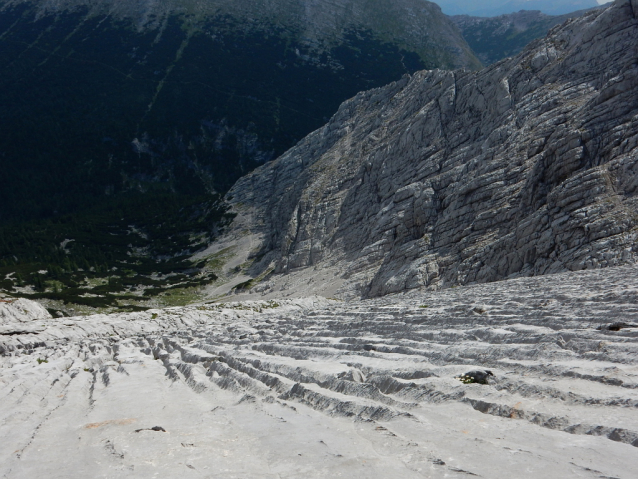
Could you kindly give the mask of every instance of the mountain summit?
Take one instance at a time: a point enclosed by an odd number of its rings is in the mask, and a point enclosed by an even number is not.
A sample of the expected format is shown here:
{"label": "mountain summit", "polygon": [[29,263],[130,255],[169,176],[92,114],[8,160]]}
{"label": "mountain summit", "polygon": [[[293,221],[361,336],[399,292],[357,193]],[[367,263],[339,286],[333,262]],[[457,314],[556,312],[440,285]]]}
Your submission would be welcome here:
{"label": "mountain summit", "polygon": [[255,263],[246,273],[258,279],[271,275],[261,284],[249,283],[255,293],[310,290],[372,296],[422,287],[432,288],[631,263],[638,258],[638,37],[638,1],[619,0],[607,9],[595,10],[551,30],[546,38],[532,43],[522,53],[478,72],[433,70],[420,72],[382,88],[363,92],[343,104],[332,120],[278,159],[241,179],[228,194],[239,216],[233,233],[222,246],[234,245]]}

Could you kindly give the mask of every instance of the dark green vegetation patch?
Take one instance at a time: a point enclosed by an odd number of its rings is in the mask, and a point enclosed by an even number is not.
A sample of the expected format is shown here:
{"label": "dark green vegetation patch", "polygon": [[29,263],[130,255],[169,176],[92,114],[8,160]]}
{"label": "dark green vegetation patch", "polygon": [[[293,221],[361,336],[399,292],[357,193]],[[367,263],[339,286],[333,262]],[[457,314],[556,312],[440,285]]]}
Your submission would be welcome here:
{"label": "dark green vegetation patch", "polygon": [[14,295],[35,299],[45,299],[94,308],[116,308],[122,310],[147,309],[143,305],[146,300],[170,290],[198,287],[216,280],[215,274],[206,269],[206,262],[194,263],[189,259],[193,253],[206,248],[217,232],[233,219],[218,197],[177,197],[165,194],[131,194],[92,210],[90,214],[66,215],[43,221],[0,226],[0,287]]}

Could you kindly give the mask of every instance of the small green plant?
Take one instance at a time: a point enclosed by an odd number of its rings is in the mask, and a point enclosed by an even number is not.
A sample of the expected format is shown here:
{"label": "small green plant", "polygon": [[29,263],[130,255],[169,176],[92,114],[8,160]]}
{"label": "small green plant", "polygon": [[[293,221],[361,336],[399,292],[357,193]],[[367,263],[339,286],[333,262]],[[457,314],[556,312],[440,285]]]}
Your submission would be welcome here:
{"label": "small green plant", "polygon": [[477,379],[471,376],[467,375],[462,375],[455,378],[456,379],[460,380],[463,384],[481,384],[486,385],[488,384],[487,379]]}
{"label": "small green plant", "polygon": [[475,383],[475,379],[471,377],[463,375],[457,378],[458,379],[463,383],[466,384],[470,384]]}
{"label": "small green plant", "polygon": [[158,313],[152,313],[151,317],[153,320],[157,318],[158,317]]}
{"label": "small green plant", "polygon": [[46,359],[37,358],[37,360],[38,364],[47,363],[48,363],[48,360]]}
{"label": "small green plant", "polygon": [[90,370],[91,369],[87,368],[82,369],[86,372],[90,372]]}
{"label": "small green plant", "polygon": [[428,305],[420,305],[419,308],[427,308],[430,306]]}

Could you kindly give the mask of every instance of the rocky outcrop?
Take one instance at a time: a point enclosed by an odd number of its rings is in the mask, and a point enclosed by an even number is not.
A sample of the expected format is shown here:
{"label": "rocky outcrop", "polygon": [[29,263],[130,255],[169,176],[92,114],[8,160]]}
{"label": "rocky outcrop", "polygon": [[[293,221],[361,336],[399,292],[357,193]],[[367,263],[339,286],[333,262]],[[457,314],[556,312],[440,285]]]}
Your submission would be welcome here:
{"label": "rocky outcrop", "polygon": [[37,320],[47,319],[51,319],[51,315],[43,306],[36,302],[22,298],[14,298],[0,297],[0,326],[10,323],[24,323]]}
{"label": "rocky outcrop", "polygon": [[593,11],[553,29],[545,39],[536,41],[519,55],[478,72],[426,70],[380,89],[364,92],[344,103],[328,124],[307,137],[285,155],[240,180],[229,195],[243,225],[261,239],[253,254],[259,260],[251,271],[254,277],[272,267],[275,274],[263,288],[275,287],[280,276],[304,270],[311,276],[323,270],[346,282],[339,292],[373,296],[423,287],[432,288],[631,263],[638,257],[638,208],[638,25],[636,0],[617,0],[610,8]]}
{"label": "rocky outcrop", "polygon": [[[22,298],[12,298],[0,296],[0,338],[4,339],[8,337],[26,334],[35,334],[43,331],[45,328],[41,323],[52,320],[51,314],[41,305],[33,301]],[[0,354],[4,352],[4,348],[0,344]]]}

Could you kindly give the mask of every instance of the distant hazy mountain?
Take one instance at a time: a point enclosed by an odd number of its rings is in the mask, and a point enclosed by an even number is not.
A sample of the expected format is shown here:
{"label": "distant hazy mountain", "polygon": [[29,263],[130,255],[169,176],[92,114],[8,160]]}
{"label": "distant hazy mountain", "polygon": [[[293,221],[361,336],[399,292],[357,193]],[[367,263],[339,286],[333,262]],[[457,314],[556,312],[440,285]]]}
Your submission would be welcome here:
{"label": "distant hazy mountain", "polygon": [[531,41],[545,36],[552,27],[562,23],[571,17],[578,17],[590,10],[582,10],[563,15],[549,15],[536,11],[523,11],[491,17],[483,17],[463,15],[457,15],[450,17],[457,25],[468,43],[484,65],[489,65],[507,57],[514,56],[523,50]]}
{"label": "distant hazy mountain", "polygon": [[560,15],[580,10],[594,7],[600,4],[595,0],[483,0],[479,1],[473,0],[435,0],[435,3],[439,4],[445,14],[452,15],[457,15],[464,14],[476,16],[494,16],[526,10],[538,10],[544,13],[552,15]]}

